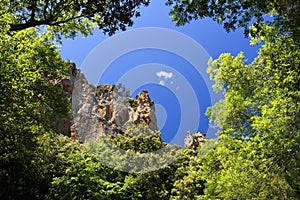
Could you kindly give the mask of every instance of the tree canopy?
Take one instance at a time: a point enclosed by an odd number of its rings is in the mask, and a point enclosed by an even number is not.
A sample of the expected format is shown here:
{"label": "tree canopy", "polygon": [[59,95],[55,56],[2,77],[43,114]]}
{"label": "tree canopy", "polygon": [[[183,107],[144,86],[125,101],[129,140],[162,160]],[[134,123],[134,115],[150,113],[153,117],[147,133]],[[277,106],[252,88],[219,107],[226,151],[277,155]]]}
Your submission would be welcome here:
{"label": "tree canopy", "polygon": [[51,0],[16,0],[12,1],[8,0],[1,1],[0,17],[8,13],[14,14],[14,19],[10,24],[9,32],[23,30],[32,27],[37,27],[45,25],[51,30],[58,34],[70,37],[74,37],[79,32],[84,35],[90,35],[95,28],[98,28],[104,32],[111,35],[118,30],[126,30],[126,26],[132,26],[133,22],[131,18],[140,16],[138,9],[141,6],[147,6],[149,2],[146,0],[123,0],[119,1],[115,0],[110,1],[100,0],[63,0],[59,1]]}
{"label": "tree canopy", "polygon": [[[244,183],[247,177],[253,177],[248,183],[254,184],[245,186],[256,192],[260,191],[256,187],[255,180],[261,186],[266,183],[265,188],[257,198],[270,199],[281,196],[282,199],[299,197],[299,181],[294,178],[300,176],[300,164],[299,160],[300,152],[300,135],[299,131],[300,107],[299,85],[300,81],[299,77],[300,51],[292,38],[281,37],[277,37],[276,41],[272,40],[264,40],[265,43],[261,49],[257,58],[250,64],[245,64],[245,59],[242,53],[235,57],[228,54],[223,54],[217,59],[210,62],[208,70],[212,79],[216,81],[215,88],[225,93],[225,99],[220,102],[221,106],[217,104],[207,111],[211,119],[219,125],[221,129],[219,135],[227,135],[232,143],[227,143],[228,138],[220,139],[225,146],[219,147],[214,153],[225,150],[218,156],[214,155],[218,161],[213,161],[222,165],[216,173],[227,173],[226,178],[237,172],[236,176],[241,176],[241,182],[237,182],[236,186]],[[219,190],[218,193],[225,195],[227,190],[232,190],[229,188],[211,188],[210,195]],[[217,184],[221,187],[227,187],[229,183],[224,180]],[[242,145],[231,153],[228,152],[233,146],[238,144]],[[274,34],[277,32],[271,29],[268,34]],[[233,162],[238,169],[232,168]],[[222,157],[226,157],[227,160],[221,161]],[[248,161],[251,166],[244,166]],[[229,172],[233,169],[238,170],[235,172]],[[220,181],[223,175],[218,175]],[[234,187],[233,181],[230,184]],[[245,195],[245,199],[250,198]],[[237,177],[233,180],[238,181]],[[247,194],[252,193],[248,190]],[[253,173],[251,176],[247,173]],[[211,163],[210,167],[214,168]]]}
{"label": "tree canopy", "polygon": [[37,30],[33,29],[24,30],[16,33],[10,36],[5,33],[9,28],[10,19],[8,14],[6,24],[1,23],[0,34],[0,55],[1,59],[0,66],[0,118],[1,122],[0,131],[0,156],[1,163],[0,178],[1,185],[0,194],[0,198],[8,199],[14,195],[14,198],[23,197],[38,197],[44,185],[36,184],[40,182],[39,172],[39,166],[35,165],[40,159],[35,160],[38,143],[38,138],[45,133],[55,132],[54,128],[50,126],[52,120],[57,116],[68,116],[70,113],[70,106],[65,95],[58,95],[58,88],[52,82],[68,75],[68,64],[61,58],[57,49],[49,39],[52,36],[46,35],[37,36]]}
{"label": "tree canopy", "polygon": [[[295,38],[299,37],[300,15],[300,1],[284,0],[268,0],[264,1],[256,0],[246,0],[242,1],[234,0],[184,0],[186,1],[178,0],[168,0],[166,4],[172,7],[170,14],[174,22],[178,25],[183,25],[193,20],[202,19],[207,17],[212,19],[218,23],[223,25],[224,29],[228,32],[239,28],[243,29],[246,37],[250,32],[250,26],[253,26],[257,29],[262,30],[262,24],[274,24],[281,27],[284,32],[291,32],[295,34]],[[271,16],[273,17],[268,17],[267,15]]]}

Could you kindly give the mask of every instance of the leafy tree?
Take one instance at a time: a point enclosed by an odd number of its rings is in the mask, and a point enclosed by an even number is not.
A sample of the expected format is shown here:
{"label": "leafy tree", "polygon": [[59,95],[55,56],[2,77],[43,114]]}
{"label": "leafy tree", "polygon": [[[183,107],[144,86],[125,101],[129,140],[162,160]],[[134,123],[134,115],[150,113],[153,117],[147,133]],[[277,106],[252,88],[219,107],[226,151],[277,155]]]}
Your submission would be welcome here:
{"label": "leafy tree", "polygon": [[175,175],[173,186],[171,190],[171,194],[170,199],[174,200],[179,199],[181,200],[186,199],[186,200],[193,199],[200,199],[203,194],[204,185],[204,181],[201,173],[202,159],[198,157],[192,156],[193,155],[191,150],[190,149],[185,152],[188,157],[188,160],[184,163],[183,161],[178,167],[176,170]]}
{"label": "leafy tree", "polygon": [[285,177],[283,170],[279,164],[274,161],[274,157],[270,157],[266,155],[267,147],[261,143],[263,139],[258,136],[247,142],[227,135],[222,135],[220,138],[221,142],[217,145],[216,149],[212,151],[204,158],[201,169],[199,172],[201,179],[206,181],[204,190],[205,196],[202,197],[205,199],[293,199],[296,197],[292,188]]}
{"label": "leafy tree", "polygon": [[175,146],[168,145],[161,140],[161,134],[158,132],[152,131],[147,125],[143,124],[139,124],[137,125],[128,126],[128,128],[124,134],[117,134],[112,137],[108,137],[104,135],[97,139],[88,141],[86,145],[90,152],[91,152],[98,158],[100,162],[104,163],[114,169],[132,173],[141,173],[153,171],[157,170],[164,167],[169,164],[178,159],[178,157],[182,152],[182,148]]}
{"label": "leafy tree", "polygon": [[210,151],[214,149],[215,145],[218,143],[218,139],[210,138],[212,139],[209,139],[205,140],[204,144],[199,148],[198,149],[198,154],[200,158],[201,158],[207,155]]}
{"label": "leafy tree", "polygon": [[119,170],[125,171],[128,175],[133,177],[136,182],[136,190],[142,195],[136,199],[169,199],[171,196],[171,191],[174,186],[173,186],[178,177],[182,177],[177,170],[179,168],[183,165],[188,165],[189,160],[192,155],[191,151],[189,149],[184,153],[181,148],[172,147],[164,143],[161,139],[160,133],[158,132],[151,131],[148,126],[144,124],[141,124],[136,126],[134,125],[128,127],[124,134],[119,134],[109,139],[105,136],[95,140],[89,141],[87,144],[88,149],[99,159],[99,161],[112,168]]}
{"label": "leafy tree", "polygon": [[[207,199],[204,195],[205,183],[208,178],[203,176],[204,172],[203,168],[204,168],[203,160],[207,158],[211,151],[214,151],[215,147],[219,141],[216,139],[207,139],[202,146],[197,149],[198,153],[195,157],[191,149],[186,149],[184,153],[180,159],[179,159],[174,172],[172,186],[171,190],[169,190],[170,194],[169,199],[175,199],[173,200],[180,199]],[[206,167],[209,169],[215,167],[205,163]]]}
{"label": "leafy tree", "polygon": [[177,159],[173,162],[168,165],[154,171],[146,173],[142,173],[138,174],[136,178],[138,184],[138,188],[142,195],[142,199],[170,199],[172,196],[173,188],[176,187],[176,181],[181,180],[187,172],[186,168],[189,164],[190,160],[192,156],[192,152],[190,149],[186,149],[185,151],[178,155]]}
{"label": "leafy tree", "polygon": [[52,166],[60,169],[55,171],[54,176],[47,179],[46,180],[51,183],[49,187],[49,191],[47,194],[46,199],[135,199],[141,195],[136,188],[137,188],[135,179],[131,176],[124,173],[105,166],[86,150],[85,146],[76,142],[71,141],[70,139],[63,136],[53,138],[54,142],[47,140],[47,138],[43,140],[48,148],[44,148],[41,150],[46,150],[45,155],[50,156],[45,159],[46,164],[43,166]]}
{"label": "leafy tree", "polygon": [[84,35],[90,35],[92,30],[93,30],[97,27],[105,33],[111,35],[118,30],[125,30],[127,26],[131,26],[133,23],[132,18],[140,16],[140,13],[136,10],[142,5],[148,6],[148,1],[144,0],[125,0],[119,1],[115,0],[111,1],[95,0],[65,0],[61,1],[45,0],[41,1],[33,0],[16,0],[12,1],[8,0],[3,0],[0,5],[0,15],[1,17],[7,13],[14,14],[15,18],[10,23],[9,32],[23,30],[32,27],[37,27],[43,25],[47,25],[47,27],[55,32],[69,37],[74,37],[78,31],[79,32]]}
{"label": "leafy tree", "polygon": [[145,153],[154,151],[158,150],[162,148],[166,145],[162,140],[161,137],[161,133],[157,131],[153,131],[145,124],[139,124],[137,125],[133,125],[129,126],[125,132],[125,134],[118,134],[114,137],[112,139],[113,143],[115,143],[117,147],[121,148],[121,149],[134,151],[136,153]]}
{"label": "leafy tree", "polygon": [[[213,122],[221,128],[222,133],[229,134],[233,133],[238,136],[245,136],[251,133],[252,125],[251,127],[252,117],[257,111],[257,105],[254,105],[252,99],[254,90],[251,88],[255,86],[256,79],[252,77],[255,73],[250,66],[245,64],[246,60],[242,52],[239,55],[235,57],[228,54],[223,54],[215,61],[210,60],[208,69],[207,70],[211,77],[216,82],[213,88],[218,92],[223,92],[225,95],[225,100],[221,100],[215,105],[207,110],[207,114]],[[261,102],[255,102],[258,104]]]}
{"label": "leafy tree", "polygon": [[[228,54],[223,54],[216,60],[210,62],[208,71],[215,82],[214,88],[225,93],[225,98],[206,112],[221,128],[219,134],[230,136],[229,138],[224,137],[225,142],[207,159],[208,165],[211,168],[206,178],[210,178],[211,182],[207,182],[205,192],[210,196],[226,199],[233,195],[233,188],[245,188],[244,198],[273,198],[277,196],[281,198],[299,198],[299,184],[300,166],[299,157],[300,153],[299,114],[299,74],[300,54],[299,47],[291,37],[279,37],[275,40],[271,39],[276,32],[273,27],[269,27],[265,32],[269,34],[261,38],[265,43],[261,49],[257,58],[249,65],[245,64],[245,57],[240,53],[236,58]],[[264,190],[257,189],[255,184],[261,185]],[[220,116],[223,112],[226,115]]]}
{"label": "leafy tree", "polygon": [[0,130],[0,135],[1,139],[0,144],[0,181],[1,185],[0,190],[0,199],[20,198],[25,199],[42,198],[41,193],[40,186],[35,184],[41,179],[35,171],[39,169],[35,167],[32,159],[35,155],[35,151],[37,147],[37,137],[52,130],[50,123],[55,116],[68,116],[70,107],[67,99],[65,95],[58,95],[57,89],[54,83],[57,80],[65,76],[68,70],[68,66],[66,62],[62,60],[56,47],[48,40],[51,38],[48,34],[37,36],[37,30],[33,29],[29,29],[8,35],[6,33],[10,28],[9,24],[13,21],[14,17],[6,13],[0,27],[0,55],[1,59],[0,66],[0,119],[1,123]]}
{"label": "leafy tree", "polygon": [[[299,10],[300,6],[299,1],[285,0],[269,0],[265,1],[255,0],[235,1],[237,0],[203,0],[199,1],[193,0],[188,0],[184,1],[180,0],[168,0],[166,4],[173,7],[170,14],[177,25],[183,25],[194,19],[202,19],[207,17],[211,18],[218,23],[223,25],[223,26],[227,32],[240,28],[244,29],[246,37],[250,31],[249,27],[253,24],[257,28],[261,30],[262,28],[261,24],[272,22],[282,27],[284,31],[294,33],[296,38],[299,36],[300,16]],[[264,16],[267,14],[274,16],[274,20],[269,20]]]}

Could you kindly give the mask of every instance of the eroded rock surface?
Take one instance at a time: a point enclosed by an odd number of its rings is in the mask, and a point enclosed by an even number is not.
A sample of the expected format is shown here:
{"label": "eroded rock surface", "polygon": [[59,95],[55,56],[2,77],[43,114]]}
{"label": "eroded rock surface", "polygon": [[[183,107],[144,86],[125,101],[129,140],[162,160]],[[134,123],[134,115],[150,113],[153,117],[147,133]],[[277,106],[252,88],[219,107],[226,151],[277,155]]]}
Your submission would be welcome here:
{"label": "eroded rock surface", "polygon": [[196,155],[197,151],[198,146],[199,147],[202,147],[207,139],[206,134],[204,133],[197,132],[193,134],[192,135],[190,131],[188,131],[188,133],[185,139],[184,140],[184,146],[188,148],[191,148],[193,150],[193,154]]}
{"label": "eroded rock surface", "polygon": [[114,85],[104,85],[94,86],[90,84],[78,68],[72,80],[70,81],[72,85],[72,115],[71,136],[74,138],[78,138],[84,143],[91,138],[98,138],[101,134],[112,135],[119,133],[124,133],[129,124],[134,124],[145,123],[153,130],[158,130],[155,113],[154,102],[151,100],[147,91],[143,91],[137,95],[135,99],[133,99],[124,95],[124,91],[120,91],[121,87]]}

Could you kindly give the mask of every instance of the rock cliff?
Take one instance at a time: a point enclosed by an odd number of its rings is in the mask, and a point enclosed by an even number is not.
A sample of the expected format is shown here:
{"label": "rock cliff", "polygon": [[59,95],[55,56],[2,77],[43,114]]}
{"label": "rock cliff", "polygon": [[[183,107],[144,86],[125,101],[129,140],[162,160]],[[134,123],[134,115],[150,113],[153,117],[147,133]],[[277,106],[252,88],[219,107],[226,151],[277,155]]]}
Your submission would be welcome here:
{"label": "rock cliff", "polygon": [[[70,137],[75,140],[79,140],[84,143],[91,139],[97,138],[103,134],[113,136],[118,133],[123,134],[127,129],[128,125],[144,123],[148,125],[150,129],[155,131],[158,130],[157,122],[155,114],[155,108],[154,103],[149,96],[148,91],[143,91],[136,95],[135,99],[129,97],[129,91],[124,88],[121,84],[115,85],[110,85],[106,84],[96,86],[89,83],[80,69],[76,69],[75,64],[71,64],[71,73],[70,78],[65,78],[57,81],[55,84],[60,84],[62,89],[67,92],[71,100],[72,108],[72,117],[63,119],[57,118],[53,125],[57,127],[61,133]],[[198,132],[192,134],[189,130],[187,136],[184,140],[184,146],[193,150],[195,156],[198,147],[202,147],[207,139],[206,134]]]}
{"label": "rock cliff", "polygon": [[135,124],[144,123],[148,125],[151,130],[158,130],[155,113],[154,102],[151,100],[147,91],[143,91],[138,94],[135,99],[128,96],[128,92],[120,84],[116,85],[101,85],[95,86],[89,83],[82,72],[78,69],[73,69],[71,77],[69,80],[61,80],[60,83],[66,91],[68,91],[71,97],[72,109],[72,119],[65,119],[61,120],[59,129],[64,133],[71,136],[74,139],[78,139],[83,143],[92,138],[98,138],[101,134],[112,135],[119,133],[124,133],[129,124]]}

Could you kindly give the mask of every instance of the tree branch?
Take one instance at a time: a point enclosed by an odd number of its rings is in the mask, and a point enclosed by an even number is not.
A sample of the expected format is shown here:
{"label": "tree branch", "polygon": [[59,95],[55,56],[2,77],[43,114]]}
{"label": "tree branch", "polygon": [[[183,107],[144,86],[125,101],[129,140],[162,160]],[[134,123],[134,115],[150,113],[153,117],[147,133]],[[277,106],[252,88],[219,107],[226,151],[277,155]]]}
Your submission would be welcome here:
{"label": "tree branch", "polygon": [[15,24],[11,24],[10,26],[10,30],[8,31],[18,31],[26,29],[31,27],[43,25],[47,24],[47,21],[45,20],[40,21],[32,20],[34,21],[30,21],[26,23]]}
{"label": "tree branch", "polygon": [[61,24],[69,22],[69,21],[78,19],[84,16],[85,15],[79,15],[79,16],[55,22],[51,22],[53,21],[49,19],[37,21],[35,20],[26,23],[14,24],[9,25],[11,26],[10,31],[16,31],[23,30],[28,28],[42,25],[57,26]]}
{"label": "tree branch", "polygon": [[35,15],[37,3],[38,2],[34,1],[31,6],[31,12],[29,21],[35,21]]}

